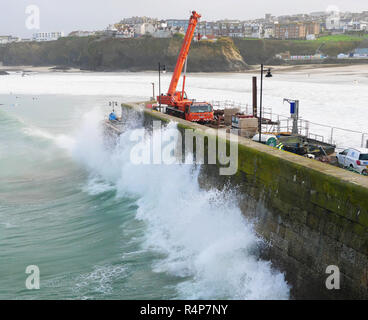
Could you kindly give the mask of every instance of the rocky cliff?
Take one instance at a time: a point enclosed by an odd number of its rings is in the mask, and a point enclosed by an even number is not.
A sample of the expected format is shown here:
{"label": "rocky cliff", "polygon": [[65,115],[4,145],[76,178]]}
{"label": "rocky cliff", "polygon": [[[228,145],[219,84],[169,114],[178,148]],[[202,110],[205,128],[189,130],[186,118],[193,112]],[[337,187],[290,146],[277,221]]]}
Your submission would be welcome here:
{"label": "rocky cliff", "polygon": [[234,39],[234,44],[239,51],[244,61],[251,65],[264,63],[269,64],[278,64],[283,61],[276,61],[275,55],[284,52],[289,51],[291,55],[313,55],[319,52],[331,57],[335,57],[341,53],[348,53],[352,51],[356,48],[361,45],[362,41],[357,40],[355,41],[335,41],[331,42],[309,41],[282,40],[260,39],[238,39]]}
{"label": "rocky cliff", "polygon": [[[93,37],[79,38],[63,38],[57,41],[39,43],[35,42],[23,43],[15,43],[0,47],[0,62],[7,66],[23,65],[72,67],[100,71],[109,71],[128,70],[133,71],[156,70],[158,62],[166,65],[168,71],[173,71],[182,42],[182,37],[176,34],[173,38],[167,39],[147,37],[132,39],[118,39]],[[268,40],[260,39],[238,39],[222,38],[215,42],[207,41],[193,42],[188,59],[188,72],[236,72],[248,69],[248,64],[253,65],[263,63],[270,64],[282,64],[286,62],[275,58],[276,54],[288,51],[293,55],[314,55],[317,51],[332,57],[340,53],[348,53],[363,44],[361,40],[323,42],[317,41]],[[335,60],[327,60],[323,63],[345,63],[347,62]]]}
{"label": "rocky cliff", "polygon": [[[15,43],[0,47],[0,61],[7,66],[23,65],[44,66],[56,65],[61,66],[75,67],[90,70],[105,71],[128,70],[132,71],[149,70],[156,70],[158,62],[164,63],[169,71],[174,69],[182,41],[181,36],[175,36],[170,39],[161,39],[146,37],[134,39],[89,38],[63,38],[57,41],[39,43],[35,42],[23,43]],[[188,72],[200,72],[243,71],[248,67],[231,39],[220,39],[216,42],[205,41],[193,42],[188,61]]]}

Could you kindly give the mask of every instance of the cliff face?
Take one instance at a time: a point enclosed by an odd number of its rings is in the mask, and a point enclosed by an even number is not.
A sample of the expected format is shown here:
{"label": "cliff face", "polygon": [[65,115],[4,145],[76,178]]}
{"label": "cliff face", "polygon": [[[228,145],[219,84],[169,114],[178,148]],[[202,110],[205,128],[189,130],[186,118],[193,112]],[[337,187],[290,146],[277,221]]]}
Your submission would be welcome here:
{"label": "cliff face", "polygon": [[345,41],[327,42],[325,43],[317,41],[302,41],[278,40],[234,39],[234,44],[238,49],[244,61],[251,65],[260,63],[273,64],[275,55],[283,52],[290,51],[291,55],[314,55],[318,50],[322,53],[329,56],[336,56],[341,53],[347,53],[358,47],[361,43],[361,41]]}
{"label": "cliff face", "polygon": [[[47,66],[52,65],[76,67],[84,69],[102,71],[129,70],[133,71],[148,70],[156,70],[158,62],[164,63],[169,71],[174,69],[182,41],[181,37],[174,37],[170,39],[145,38],[133,39],[101,39],[88,37],[90,38],[63,38],[57,41],[40,43],[33,42],[29,43],[14,43],[0,48],[0,61],[9,66],[21,65]],[[247,65],[232,41],[228,39],[221,39],[216,42],[203,41],[198,43],[193,42],[188,61],[188,72],[241,71],[247,69]]]}
{"label": "cliff face", "polygon": [[[180,35],[169,39],[161,39],[149,37],[134,39],[120,39],[88,37],[84,38],[63,38],[57,41],[39,43],[35,42],[25,43],[15,43],[0,47],[0,62],[7,66],[22,65],[47,66],[54,65],[80,68],[90,70],[105,71],[128,70],[133,71],[156,70],[158,62],[166,65],[167,70],[173,71],[182,42]],[[283,52],[290,51],[291,55],[313,55],[318,51],[329,56],[335,56],[340,53],[347,53],[362,45],[362,41],[347,41],[333,42],[307,41],[240,39],[221,38],[216,42],[205,41],[193,42],[188,59],[188,72],[236,72],[248,69],[247,63],[251,65],[263,63],[270,64],[279,64],[283,62],[274,58],[276,54]]]}
{"label": "cliff face", "polygon": [[[230,39],[223,38],[214,43],[209,41],[204,41],[193,43],[188,60],[188,70],[192,71],[207,72],[219,72],[224,71],[224,66],[226,70],[237,71],[248,69],[248,68],[238,50],[234,45],[233,41]],[[175,63],[180,49],[181,41],[174,41],[169,48],[168,54]]]}

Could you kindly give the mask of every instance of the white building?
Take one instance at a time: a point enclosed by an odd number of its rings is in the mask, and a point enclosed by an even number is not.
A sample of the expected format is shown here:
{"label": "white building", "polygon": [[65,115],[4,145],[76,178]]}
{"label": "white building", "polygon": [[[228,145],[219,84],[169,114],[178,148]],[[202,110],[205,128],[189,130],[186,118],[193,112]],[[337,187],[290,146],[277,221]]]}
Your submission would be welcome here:
{"label": "white building", "polygon": [[160,28],[162,29],[158,29],[151,35],[155,38],[168,38],[172,37],[173,33],[172,34],[171,28]]}
{"label": "white building", "polygon": [[[243,31],[244,29],[243,35],[244,33],[243,37],[257,38],[261,38],[264,37],[264,32],[263,26],[262,24],[254,23],[244,23],[243,26]],[[273,31],[268,30],[267,33],[267,37],[272,37],[272,35]],[[271,33],[271,34],[268,33],[272,32]]]}
{"label": "white building", "polygon": [[0,36],[0,44],[6,44],[10,42],[11,36]]}
{"label": "white building", "polygon": [[307,34],[306,36],[306,40],[316,40],[316,38],[315,34]]}
{"label": "white building", "polygon": [[326,29],[329,30],[337,30],[342,29],[341,23],[340,22],[341,18],[340,16],[340,12],[332,10],[333,11],[328,12],[328,14],[326,18]]}
{"label": "white building", "polygon": [[113,25],[109,25],[105,31],[104,30],[104,35],[108,37],[115,37],[118,32],[118,29]]}
{"label": "white building", "polygon": [[126,28],[122,29],[123,30],[117,32],[115,36],[117,38],[134,38],[135,33],[134,32],[134,28]]}
{"label": "white building", "polygon": [[33,34],[33,40],[36,41],[40,42],[45,41],[54,41],[59,39],[59,38],[64,36],[64,33],[62,32],[41,32]]}
{"label": "white building", "polygon": [[22,40],[18,37],[8,36],[0,36],[0,45],[3,44],[7,44],[9,43],[21,41]]}
{"label": "white building", "polygon": [[266,39],[274,38],[275,34],[274,31],[274,27],[272,26],[265,26],[264,28],[264,32],[263,37]]}
{"label": "white building", "polygon": [[69,34],[68,36],[71,37],[87,37],[92,36],[96,34],[94,31],[83,31],[77,30],[79,31],[74,31]]}
{"label": "white building", "polygon": [[341,53],[337,55],[337,58],[340,59],[348,59],[349,57],[349,55],[347,54]]}
{"label": "white building", "polygon": [[152,34],[154,33],[156,29],[154,25],[150,23],[141,23],[143,24],[138,24],[134,26],[135,35],[140,36],[147,34]]}
{"label": "white building", "polygon": [[366,22],[358,21],[351,21],[344,27],[344,31],[363,31],[367,30],[367,24]]}
{"label": "white building", "polygon": [[252,27],[252,32],[251,37],[254,38],[258,38],[258,39],[262,38],[263,30],[263,26],[259,24],[254,24]]}

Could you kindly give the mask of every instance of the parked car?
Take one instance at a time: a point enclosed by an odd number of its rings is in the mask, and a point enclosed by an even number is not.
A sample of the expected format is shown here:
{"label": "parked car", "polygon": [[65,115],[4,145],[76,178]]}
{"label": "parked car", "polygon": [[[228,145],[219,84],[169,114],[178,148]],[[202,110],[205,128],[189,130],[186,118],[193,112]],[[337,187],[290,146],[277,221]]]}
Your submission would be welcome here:
{"label": "parked car", "polygon": [[340,153],[337,154],[338,163],[342,166],[346,168],[354,169],[355,170],[362,174],[368,175],[368,148],[349,148]]}

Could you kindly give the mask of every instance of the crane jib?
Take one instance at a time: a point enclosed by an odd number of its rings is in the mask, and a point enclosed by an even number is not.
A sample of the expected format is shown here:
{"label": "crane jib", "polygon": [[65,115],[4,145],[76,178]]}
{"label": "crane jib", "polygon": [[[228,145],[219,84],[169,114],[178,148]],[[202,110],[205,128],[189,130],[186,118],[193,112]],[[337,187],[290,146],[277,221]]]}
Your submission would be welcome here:
{"label": "crane jib", "polygon": [[168,92],[168,96],[173,96],[175,94],[178,83],[183,69],[184,64],[188,55],[190,47],[198,21],[201,16],[194,11],[193,11],[191,16],[186,34],[180,51],[178,59],[172,78]]}
{"label": "crane jib", "polygon": [[[166,95],[161,94],[157,98],[160,104],[166,105],[165,113],[173,116],[182,118],[189,121],[202,122],[210,122],[214,120],[214,114],[212,105],[206,102],[198,103],[194,104],[195,100],[193,99],[188,99],[185,90],[185,82],[186,76],[184,73],[183,82],[183,86],[181,91],[177,91],[177,86],[185,64],[187,60],[189,51],[198,21],[201,16],[194,11],[193,11],[189,21],[189,24],[180,51],[172,77],[169,89]],[[206,105],[206,109],[202,107]]]}

